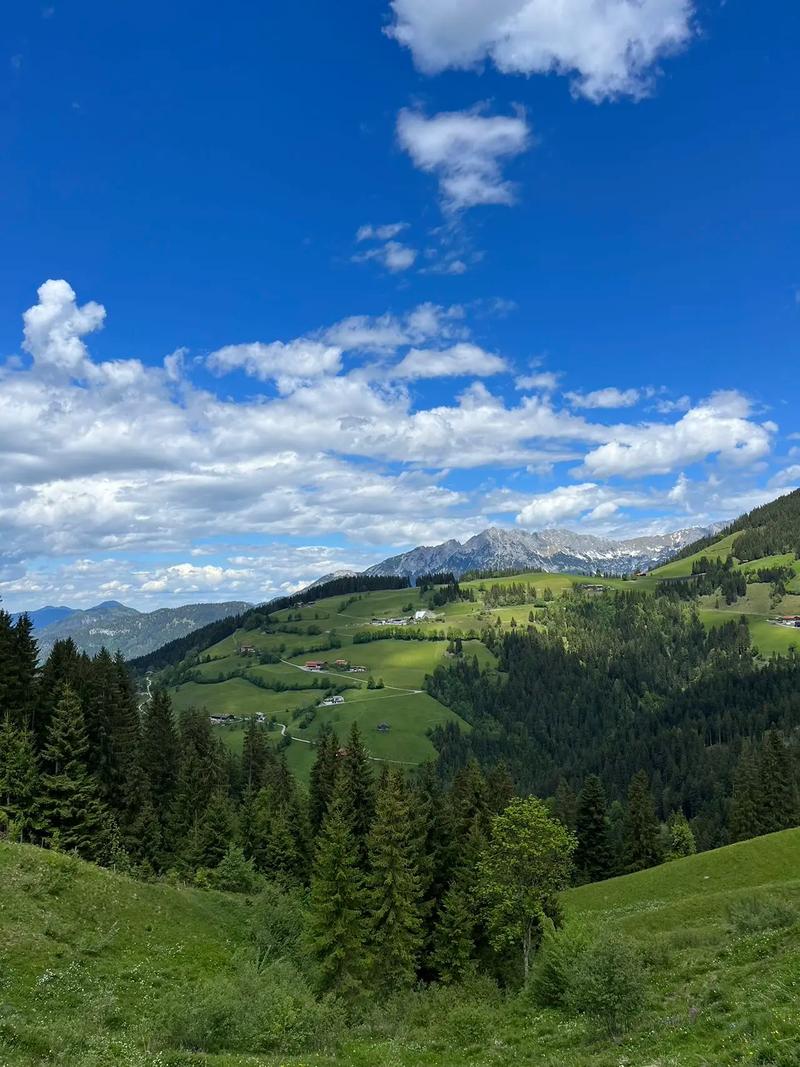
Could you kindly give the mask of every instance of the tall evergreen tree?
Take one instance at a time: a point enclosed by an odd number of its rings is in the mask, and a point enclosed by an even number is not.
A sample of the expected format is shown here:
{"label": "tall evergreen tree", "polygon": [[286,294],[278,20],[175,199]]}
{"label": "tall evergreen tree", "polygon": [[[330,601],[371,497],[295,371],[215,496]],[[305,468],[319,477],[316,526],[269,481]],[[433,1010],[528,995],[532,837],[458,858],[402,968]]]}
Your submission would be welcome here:
{"label": "tall evergreen tree", "polygon": [[761,820],[763,828],[762,832],[773,832],[797,825],[798,801],[791,759],[786,743],[778,730],[769,730],[763,738],[760,765],[762,816]]}
{"label": "tall evergreen tree", "polygon": [[553,815],[569,829],[574,831],[576,826],[578,807],[578,799],[566,779],[562,777],[559,780],[553,802]]}
{"label": "tall evergreen tree", "polygon": [[319,969],[321,987],[326,990],[335,990],[346,998],[360,994],[368,972],[368,960],[366,944],[366,915],[367,901],[359,859],[358,845],[353,833],[349,814],[345,811],[341,797],[336,797],[328,810],[317,838],[311,886],[308,931],[310,949]]}
{"label": "tall evergreen tree", "polygon": [[763,802],[762,798],[760,768],[752,744],[746,741],[739,758],[734,777],[730,819],[731,836],[734,841],[746,840],[765,832],[762,817]]}
{"label": "tall evergreen tree", "polygon": [[159,687],[153,691],[151,699],[144,707],[141,730],[141,762],[148,784],[152,804],[162,826],[166,824],[175,792],[178,776],[178,738],[171,701],[165,689]]}
{"label": "tall evergreen tree", "polygon": [[18,841],[32,840],[35,833],[39,828],[35,804],[39,787],[39,775],[33,736],[29,730],[14,723],[9,714],[0,723],[0,825]]}
{"label": "tall evergreen tree", "polygon": [[606,797],[602,782],[598,776],[592,774],[586,780],[579,796],[578,801],[575,829],[578,844],[574,859],[576,869],[579,877],[590,882],[601,880],[610,876],[613,872],[613,860],[610,839]]}
{"label": "tall evergreen tree", "polygon": [[392,774],[377,799],[374,823],[369,838],[370,945],[375,963],[376,983],[390,989],[405,986],[413,982],[423,940],[423,930],[421,916],[422,896],[420,880],[415,861],[415,852],[402,780],[399,775]]}
{"label": "tall evergreen tree", "polygon": [[343,813],[349,820],[358,850],[359,860],[362,870],[367,871],[367,840],[372,823],[375,807],[375,787],[366,749],[357,723],[353,721],[344,753],[340,756],[336,778],[336,795],[340,797]]}
{"label": "tall evergreen tree", "polygon": [[40,807],[42,820],[48,840],[65,850],[75,850],[84,858],[93,859],[103,854],[107,844],[108,823],[99,794],[98,783],[87,767],[88,742],[83,714],[79,700],[69,688],[65,687],[55,709],[42,759],[43,773],[41,778]]}
{"label": "tall evergreen tree", "polygon": [[311,769],[309,787],[309,821],[312,834],[315,835],[319,832],[332,799],[335,787],[338,761],[337,753],[339,746],[337,735],[327,723],[320,730],[315,761]]}
{"label": "tall evergreen tree", "polygon": [[656,865],[663,860],[660,838],[660,827],[655,811],[655,807],[646,771],[641,770],[633,778],[629,787],[625,827],[625,849],[626,865],[629,870],[636,871]]}
{"label": "tall evergreen tree", "polygon": [[255,716],[251,716],[248,721],[243,742],[242,759],[242,788],[257,793],[265,783],[267,768],[272,752],[267,743],[264,729],[256,720]]}

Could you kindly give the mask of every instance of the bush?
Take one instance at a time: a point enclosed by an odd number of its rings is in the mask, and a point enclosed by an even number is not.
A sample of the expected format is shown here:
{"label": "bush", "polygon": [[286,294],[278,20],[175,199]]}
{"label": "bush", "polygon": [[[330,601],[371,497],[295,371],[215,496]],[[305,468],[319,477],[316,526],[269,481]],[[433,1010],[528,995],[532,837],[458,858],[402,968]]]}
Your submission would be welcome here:
{"label": "bush", "polygon": [[246,967],[233,974],[174,988],[163,1003],[157,1042],[164,1048],[176,1048],[207,1053],[235,1052],[264,1053],[272,1052],[289,1053],[335,1049],[344,1025],[344,1011],[334,998],[315,999],[306,981],[290,963],[272,963],[260,971]]}
{"label": "bush", "polygon": [[781,898],[764,895],[752,895],[733,902],[728,909],[728,919],[731,930],[737,934],[748,934],[768,930],[780,929],[794,925],[800,916],[795,905]]}
{"label": "bush", "polygon": [[603,936],[591,944],[580,954],[569,984],[567,1003],[573,1010],[589,1016],[604,1026],[610,1034],[619,1034],[627,1028],[642,1008],[645,994],[645,975],[640,953],[635,945],[623,936],[613,933]]}
{"label": "bush", "polygon": [[287,959],[298,962],[304,959],[303,938],[306,921],[304,901],[300,894],[286,891],[273,883],[267,883],[255,903],[250,936],[256,950],[257,967],[263,967],[270,963]]}
{"label": "bush", "polygon": [[583,955],[589,947],[589,938],[587,932],[581,927],[573,924],[557,930],[551,926],[545,933],[530,979],[530,991],[536,1003],[544,1007],[562,1007],[567,1003],[573,977]]}
{"label": "bush", "polygon": [[208,879],[211,885],[218,890],[237,893],[254,893],[265,883],[263,877],[256,871],[252,860],[246,858],[242,849],[232,843],[217,867],[208,873]]}

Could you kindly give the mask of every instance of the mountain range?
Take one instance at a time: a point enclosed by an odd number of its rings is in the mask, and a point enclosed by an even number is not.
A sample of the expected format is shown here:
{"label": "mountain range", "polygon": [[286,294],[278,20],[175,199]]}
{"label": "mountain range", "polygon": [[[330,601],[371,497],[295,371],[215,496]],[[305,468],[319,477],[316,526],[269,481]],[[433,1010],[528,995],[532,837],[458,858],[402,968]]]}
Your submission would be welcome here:
{"label": "mountain range", "polygon": [[386,559],[364,571],[369,575],[407,576],[412,579],[424,574],[451,572],[457,577],[469,571],[500,570],[535,570],[589,574],[600,573],[618,575],[650,569],[665,562],[687,545],[718,532],[725,524],[714,524],[708,527],[692,527],[661,535],[645,536],[624,540],[616,540],[559,529],[531,532],[515,529],[491,527],[462,543],[453,539],[434,546],[422,546]]}
{"label": "mountain range", "polygon": [[200,627],[231,615],[239,614],[253,605],[243,602],[192,604],[174,608],[163,608],[148,612],[141,612],[116,601],[107,601],[88,609],[48,606],[28,613],[33,624],[42,659],[46,658],[54,643],[61,639],[72,638],[79,649],[93,655],[104,646],[113,652],[120,651],[128,659],[147,653],[176,638],[182,637]]}

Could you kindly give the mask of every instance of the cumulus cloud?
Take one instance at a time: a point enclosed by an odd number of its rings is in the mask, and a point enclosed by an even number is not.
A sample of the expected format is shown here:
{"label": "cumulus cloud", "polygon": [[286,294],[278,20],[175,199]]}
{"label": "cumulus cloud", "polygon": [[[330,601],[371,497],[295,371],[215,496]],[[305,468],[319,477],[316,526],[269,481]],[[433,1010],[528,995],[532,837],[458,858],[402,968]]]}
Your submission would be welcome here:
{"label": "cumulus cloud", "polygon": [[417,379],[456,376],[489,376],[507,371],[507,364],[503,358],[488,352],[474,344],[463,342],[446,349],[437,350],[412,348],[398,365],[391,369],[391,377]]}
{"label": "cumulus cloud", "polygon": [[38,368],[79,376],[86,372],[88,365],[87,350],[82,337],[101,328],[104,322],[106,313],[102,305],[91,301],[78,307],[75,293],[67,281],[50,279],[40,286],[37,292],[39,302],[23,314],[24,330],[23,347],[32,357]]}
{"label": "cumulus cloud", "polygon": [[[151,367],[135,359],[93,362],[82,338],[104,318],[98,305],[80,305],[65,282],[41,296],[36,308],[51,308],[49,316],[25,314],[26,343],[32,346],[33,363],[5,363],[0,372],[0,593],[46,592],[59,573],[66,591],[78,559],[120,560],[104,574],[84,567],[81,590],[100,589],[104,581],[123,583],[134,552],[163,561],[140,566],[130,581],[139,592],[144,582],[167,582],[162,595],[191,581],[212,587],[217,571],[168,571],[185,565],[193,550],[236,537],[319,539],[334,535],[367,546],[396,548],[468,534],[486,526],[490,497],[474,488],[469,472],[490,471],[495,485],[507,478],[515,491],[513,508],[527,526],[571,519],[600,523],[639,503],[639,486],[621,492],[603,480],[645,472],[678,472],[717,455],[723,461],[708,469],[723,471],[736,463],[735,491],[755,493],[746,476],[768,453],[776,427],[755,420],[747,399],[734,392],[716,394],[674,420],[606,426],[560,404],[546,385],[513,401],[476,380],[456,396],[448,394],[445,377],[482,377],[508,370],[502,358],[474,342],[465,307],[422,304],[401,314],[350,317],[296,341],[225,346],[212,356],[217,371],[236,369],[278,383],[278,390],[236,400],[193,381],[194,364],[181,349]],[[671,510],[699,514],[736,494],[693,482],[663,501]],[[225,575],[216,592],[250,598],[264,571],[246,567],[252,574]],[[581,464],[576,482],[549,493],[529,491],[558,466]],[[408,382],[435,375],[444,378],[433,405],[414,396]],[[214,548],[192,566],[242,570]],[[52,561],[67,559],[73,564],[59,572]],[[791,483],[789,468],[777,479]]]}
{"label": "cumulus cloud", "polygon": [[645,506],[649,499],[643,494],[622,493],[610,487],[591,482],[558,487],[546,493],[535,495],[521,508],[516,518],[517,524],[532,528],[546,527],[583,516],[587,521],[598,521],[606,519],[615,514],[621,506],[634,507]]}
{"label": "cumulus cloud", "polygon": [[769,453],[775,426],[770,423],[757,424],[750,417],[750,402],[735,390],[716,393],[690,410],[677,423],[651,423],[638,426],[619,426],[612,429],[612,439],[586,454],[581,470],[595,476],[606,477],[617,475],[631,476],[664,473],[716,454],[729,462],[740,464],[751,463]]}
{"label": "cumulus cloud", "polygon": [[565,398],[573,407],[593,409],[608,409],[630,407],[636,405],[640,398],[640,390],[632,388],[624,390],[613,387],[608,387],[586,393],[578,391],[571,391],[564,394]]}
{"label": "cumulus cloud", "polygon": [[306,338],[299,338],[287,343],[276,341],[266,344],[258,342],[225,346],[207,356],[207,365],[215,374],[224,375],[236,370],[243,370],[245,374],[263,381],[278,380],[283,392],[295,388],[297,382],[318,376],[336,374],[341,368],[342,348]]}
{"label": "cumulus cloud", "polygon": [[480,109],[441,113],[428,117],[419,110],[402,109],[397,120],[397,139],[419,170],[434,174],[438,178],[442,203],[445,210],[453,212],[479,205],[496,204],[507,205],[515,201],[514,185],[502,176],[502,164],[523,152],[530,145],[530,130],[524,115],[507,116],[482,114]]}
{"label": "cumulus cloud", "polygon": [[518,391],[534,391],[538,390],[548,392],[552,392],[557,388],[561,375],[558,373],[542,371],[520,376],[515,379],[515,386]]}
{"label": "cumulus cloud", "polygon": [[448,0],[391,0],[395,20],[386,32],[411,50],[417,66],[426,73],[436,73],[449,68],[474,69],[488,58],[505,74],[571,74],[574,91],[594,101],[622,95],[641,97],[649,90],[655,66],[660,58],[686,45],[692,35],[692,0],[470,0],[461,4]]}

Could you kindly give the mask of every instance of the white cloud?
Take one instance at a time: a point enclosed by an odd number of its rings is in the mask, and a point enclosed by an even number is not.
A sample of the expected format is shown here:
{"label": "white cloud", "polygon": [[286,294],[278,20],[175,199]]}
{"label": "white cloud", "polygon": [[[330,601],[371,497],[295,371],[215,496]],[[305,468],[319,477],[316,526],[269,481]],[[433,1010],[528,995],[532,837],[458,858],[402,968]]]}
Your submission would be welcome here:
{"label": "white cloud", "polygon": [[384,241],[392,239],[408,228],[409,224],[406,222],[399,222],[395,223],[378,225],[367,224],[360,226],[356,233],[356,241],[361,242],[367,240],[373,240]]}
{"label": "white cloud", "polygon": [[640,396],[639,390],[632,388],[625,390],[621,390],[615,387],[608,387],[585,393],[578,391],[571,391],[564,394],[565,398],[573,407],[591,409],[606,409],[630,407],[638,403]]}
{"label": "white cloud", "polygon": [[520,376],[515,379],[515,386],[518,391],[534,391],[539,390],[547,392],[552,392],[557,388],[561,375],[558,373],[541,371],[526,375]]}
{"label": "white cloud", "polygon": [[[489,471],[494,485],[507,478],[516,491],[514,511],[536,525],[576,516],[593,523],[609,520],[616,508],[641,507],[639,487],[623,492],[602,482],[615,474],[683,470],[718,453],[722,461],[711,467],[730,479],[724,489],[696,483],[661,500],[669,514],[728,516],[729,501],[753,496],[753,459],[764,460],[776,428],[754,420],[747,399],[734,392],[714,395],[674,421],[602,426],[539,392],[511,401],[476,381],[453,397],[443,379],[433,405],[407,383],[433,374],[474,378],[507,370],[503,359],[472,341],[465,307],[422,304],[402,314],[351,317],[296,341],[225,347],[213,355],[221,370],[239,366],[257,378],[275,378],[279,388],[236,400],[192,380],[196,365],[181,349],[152,367],[132,358],[93,363],[82,339],[84,328],[103,319],[79,307],[65,283],[36,307],[57,304],[61,311],[32,325],[33,364],[10,361],[0,367],[0,593],[50,591],[58,575],[67,596],[70,581],[87,596],[106,582],[124,583],[135,552],[147,556],[129,582],[141,594],[145,582],[214,583],[216,572],[167,572],[203,548],[203,563],[229,572],[244,567],[214,547],[227,537],[348,538],[360,546],[400,547],[475,531],[486,526],[484,497],[460,471]],[[555,464],[585,464],[578,485],[530,495]],[[251,597],[264,572],[248,567],[252,575],[225,575],[216,593]],[[65,561],[94,555],[119,562],[76,577]],[[355,369],[344,369],[343,353],[350,353]],[[64,369],[80,367],[79,379]],[[297,569],[283,577],[297,581]]]}
{"label": "white cloud", "polygon": [[505,360],[471,343],[463,342],[443,350],[420,349],[412,348],[398,365],[391,369],[391,376],[395,378],[420,379],[453,376],[488,376],[504,372],[508,369]]}
{"label": "white cloud", "polygon": [[573,90],[595,101],[624,94],[639,97],[649,90],[655,64],[662,57],[685,45],[691,37],[692,0],[464,0],[391,0],[395,20],[386,32],[412,51],[417,66],[428,74],[451,68],[473,69],[489,58],[505,74],[573,74]]}
{"label": "white cloud", "polygon": [[207,365],[215,374],[222,375],[241,369],[249,376],[263,381],[277,380],[283,391],[291,391],[299,381],[311,379],[319,375],[335,375],[341,368],[342,351],[340,347],[305,338],[299,338],[287,343],[276,341],[266,344],[258,342],[225,346],[207,356]]}
{"label": "white cloud", "polygon": [[356,315],[344,319],[325,330],[321,335],[324,340],[345,350],[379,353],[390,353],[404,346],[467,337],[468,331],[464,325],[464,311],[460,305],[445,307],[428,302],[419,305],[403,316],[388,314],[377,316]]}
{"label": "white cloud", "polygon": [[615,514],[621,506],[642,507],[649,502],[645,494],[627,493],[593,482],[558,487],[548,492],[534,496],[521,508],[516,518],[517,524],[533,529],[546,527],[583,516],[589,522],[605,520]]}
{"label": "white cloud", "polygon": [[106,315],[105,308],[93,301],[79,307],[76,301],[76,294],[66,281],[50,279],[38,288],[39,303],[28,309],[23,315],[24,329],[23,348],[30,353],[37,367],[79,376],[87,371],[87,349],[81,338],[85,335],[101,328]]}
{"label": "white cloud", "polygon": [[352,257],[355,262],[362,262],[375,261],[379,262],[388,270],[393,273],[397,273],[407,270],[413,266],[418,254],[417,250],[400,242],[389,240],[383,244]]}
{"label": "white cloud", "polygon": [[428,117],[419,111],[404,109],[398,115],[397,132],[400,145],[409,154],[416,168],[437,175],[444,209],[457,211],[478,205],[493,204],[509,205],[515,200],[514,186],[502,176],[501,164],[523,152],[530,144],[530,131],[524,116],[489,116],[481,114],[480,110],[445,112]]}
{"label": "white cloud", "polygon": [[637,426],[619,426],[610,429],[611,439],[586,455],[581,470],[595,477],[630,476],[665,473],[715,454],[735,464],[750,464],[766,455],[770,449],[774,424],[758,424],[749,419],[750,405],[746,398],[734,391],[718,392],[690,410],[677,423],[650,423]]}

